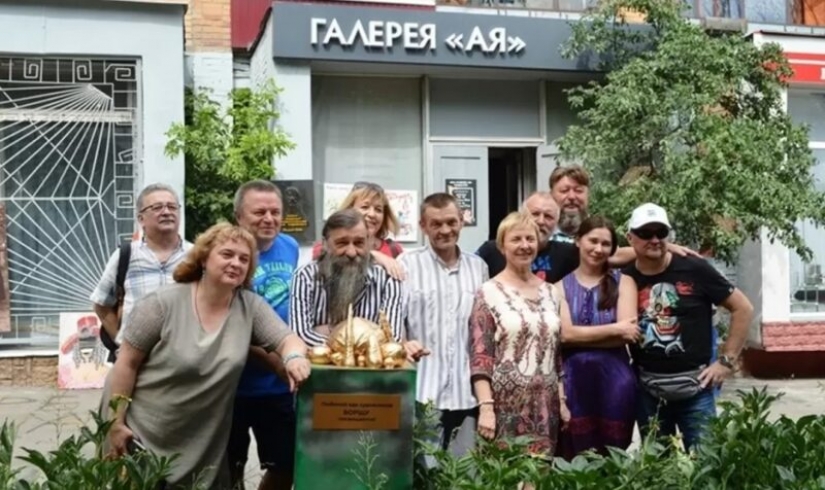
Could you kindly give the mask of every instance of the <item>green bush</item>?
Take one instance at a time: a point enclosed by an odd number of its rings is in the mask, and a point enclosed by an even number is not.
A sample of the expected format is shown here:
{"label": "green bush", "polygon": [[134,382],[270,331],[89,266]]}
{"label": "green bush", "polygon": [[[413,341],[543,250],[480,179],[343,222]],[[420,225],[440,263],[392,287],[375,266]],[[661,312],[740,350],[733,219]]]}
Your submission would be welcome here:
{"label": "green bush", "polygon": [[602,488],[614,490],[647,490],[652,489],[687,490],[720,490],[725,489],[748,490],[825,490],[825,415],[803,417],[796,421],[783,416],[774,420],[770,418],[770,407],[782,395],[768,395],[765,389],[749,392],[739,391],[737,402],[721,402],[722,411],[718,417],[710,421],[707,432],[697,451],[685,454],[679,437],[657,438],[654,430],[636,450],[626,451],[612,448],[607,456],[590,453],[578,456],[569,462],[556,458],[551,464],[526,455],[527,439],[509,441],[505,447],[483,441],[468,455],[458,458],[427,444],[423,436],[431,425],[433,414],[430,408],[418,420],[418,455],[430,455],[439,462],[438,470],[428,470],[416,465],[416,489],[443,490],[513,490],[522,482],[532,483],[537,490],[565,490]]}
{"label": "green bush", "polygon": [[0,428],[0,490],[154,490],[169,474],[174,458],[160,457],[147,451],[117,459],[106,458],[103,454],[103,444],[111,424],[93,412],[95,428],[83,427],[78,435],[71,436],[60,444],[58,448],[47,453],[23,448],[25,455],[18,458],[31,464],[38,473],[33,479],[22,478],[19,465],[13,465],[15,432],[14,426],[6,422]]}

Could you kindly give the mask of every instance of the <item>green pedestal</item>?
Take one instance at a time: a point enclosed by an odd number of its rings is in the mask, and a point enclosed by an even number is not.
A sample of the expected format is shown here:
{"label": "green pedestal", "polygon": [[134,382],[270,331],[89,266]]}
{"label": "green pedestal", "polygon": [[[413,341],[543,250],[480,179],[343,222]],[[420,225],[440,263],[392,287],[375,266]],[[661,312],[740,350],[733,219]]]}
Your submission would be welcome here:
{"label": "green pedestal", "polygon": [[391,370],[346,369],[328,366],[313,366],[312,374],[299,390],[296,409],[297,427],[294,490],[358,490],[366,488],[349,470],[361,471],[362,462],[355,454],[364,450],[358,443],[366,437],[374,442],[376,456],[374,472],[388,476],[387,490],[408,490],[412,488],[413,459],[413,431],[415,406],[416,372],[413,367]]}

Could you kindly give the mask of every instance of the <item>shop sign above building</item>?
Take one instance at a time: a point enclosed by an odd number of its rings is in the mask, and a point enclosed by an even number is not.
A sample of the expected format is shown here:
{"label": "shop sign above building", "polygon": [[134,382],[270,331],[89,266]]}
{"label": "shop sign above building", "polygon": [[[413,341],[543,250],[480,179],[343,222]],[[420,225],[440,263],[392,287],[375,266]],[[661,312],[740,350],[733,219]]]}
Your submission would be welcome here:
{"label": "shop sign above building", "polygon": [[273,58],[390,63],[405,63],[515,68],[550,70],[581,70],[586,69],[574,61],[563,59],[559,52],[560,45],[569,38],[571,31],[566,19],[531,18],[411,9],[399,9],[292,2],[276,2],[272,9]]}
{"label": "shop sign above building", "polygon": [[[336,18],[311,18],[311,45],[316,46],[325,46],[336,45],[347,47],[360,45],[369,48],[395,48],[400,46],[407,50],[436,50],[438,44],[437,27],[436,23],[422,23],[372,20],[365,23],[358,19],[350,28],[342,27]],[[477,50],[484,53],[495,54],[503,54],[520,53],[526,46],[525,42],[517,36],[508,36],[506,28],[498,27],[490,29],[486,32],[476,25],[470,32],[465,42],[464,33],[451,33],[442,40],[450,50],[469,52]]]}

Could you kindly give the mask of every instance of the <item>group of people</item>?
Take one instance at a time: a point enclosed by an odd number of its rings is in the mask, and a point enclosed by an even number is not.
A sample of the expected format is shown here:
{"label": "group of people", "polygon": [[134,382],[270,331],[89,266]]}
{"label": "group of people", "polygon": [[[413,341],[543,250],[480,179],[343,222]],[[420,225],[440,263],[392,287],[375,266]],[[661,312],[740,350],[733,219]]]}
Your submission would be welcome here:
{"label": "group of people", "polygon": [[[459,456],[476,445],[476,435],[493,440],[527,435],[531,454],[547,458],[629,446],[636,422],[645,434],[653,417],[665,435],[679,429],[688,448],[697,443],[705,419],[715,413],[714,390],[732,373],[753,313],[748,299],[700,256],[669,241],[671,227],[665,210],[649,202],[634,210],[627,228],[628,247],[618,247],[618,232],[606,218],[588,215],[589,176],[581,166],[564,166],[552,172],[549,192],[536,192],[500,223],[495,238],[473,253],[457,246],[464,221],[457,200],[446,192],[430,194],[421,202],[420,227],[427,239],[424,247],[406,251],[391,238],[399,226],[383,189],[375,183],[357,182],[340,208],[327,219],[309,264],[298,266],[298,243],[280,231],[283,210],[280,190],[268,181],[244,183],[235,195],[235,224],[216,224],[190,244],[178,236],[179,203],[172,189],[162,185],[147,186],[137,199],[142,238],[132,244],[125,282],[117,284],[119,253],[113,254],[91,300],[107,331],[119,344],[116,363],[107,381],[102,407],[115,407],[109,442],[114,455],[144,447],[165,455],[179,454],[169,481],[171,485],[198,480],[213,489],[242,488],[252,430],[264,473],[260,489],[291,489],[295,439],[294,390],[311,374],[305,348],[322,344],[353,305],[354,315],[377,323],[382,312],[417,368],[416,399],[439,411],[432,443]],[[730,334],[716,356],[712,322],[714,304],[731,311]]]}

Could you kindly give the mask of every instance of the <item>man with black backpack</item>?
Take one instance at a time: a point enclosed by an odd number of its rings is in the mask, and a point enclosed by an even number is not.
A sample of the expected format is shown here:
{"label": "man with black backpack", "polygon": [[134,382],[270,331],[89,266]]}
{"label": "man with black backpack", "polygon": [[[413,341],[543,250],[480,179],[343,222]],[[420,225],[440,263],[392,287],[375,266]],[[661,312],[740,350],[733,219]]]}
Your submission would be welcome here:
{"label": "man with black backpack", "polygon": [[128,315],[137,300],[161,286],[172,282],[173,271],[185,256],[192,244],[183,240],[179,233],[179,227],[181,206],[175,191],[168,185],[156,183],[145,187],[137,198],[137,219],[142,231],[142,238],[122,244],[111,256],[95,289],[90,297],[96,313],[102,322],[101,339],[110,351],[109,361],[113,362],[124,329],[128,328]]}

